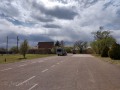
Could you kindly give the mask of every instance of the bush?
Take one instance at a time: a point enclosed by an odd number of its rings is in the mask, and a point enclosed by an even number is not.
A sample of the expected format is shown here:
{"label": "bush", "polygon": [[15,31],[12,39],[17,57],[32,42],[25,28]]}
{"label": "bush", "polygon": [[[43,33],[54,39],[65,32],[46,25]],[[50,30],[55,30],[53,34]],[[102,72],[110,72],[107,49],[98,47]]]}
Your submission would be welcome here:
{"label": "bush", "polygon": [[6,49],[4,48],[0,48],[0,53],[1,55],[6,54]]}
{"label": "bush", "polygon": [[108,57],[108,55],[109,47],[105,46],[102,51],[101,56],[102,57]]}
{"label": "bush", "polygon": [[28,50],[28,54],[52,54],[51,49],[39,48],[41,49],[30,49]]}
{"label": "bush", "polygon": [[17,47],[15,46],[14,46],[10,48],[10,51],[15,54],[17,54],[19,51]]}
{"label": "bush", "polygon": [[93,54],[94,52],[92,48],[87,48],[86,50],[86,54]]}
{"label": "bush", "polygon": [[116,60],[120,60],[120,45],[116,43],[114,43],[109,51],[109,57],[112,59]]}
{"label": "bush", "polygon": [[72,53],[72,47],[65,47],[66,52],[68,53]]}
{"label": "bush", "polygon": [[56,48],[55,47],[51,49],[51,53],[54,54],[56,53]]}

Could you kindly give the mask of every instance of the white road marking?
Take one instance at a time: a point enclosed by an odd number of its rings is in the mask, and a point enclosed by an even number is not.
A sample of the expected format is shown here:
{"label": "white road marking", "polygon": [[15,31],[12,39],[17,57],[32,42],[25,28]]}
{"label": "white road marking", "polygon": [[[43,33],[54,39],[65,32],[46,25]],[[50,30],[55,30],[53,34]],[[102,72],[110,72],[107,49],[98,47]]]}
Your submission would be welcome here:
{"label": "white road marking", "polygon": [[45,61],[38,61],[40,63]]}
{"label": "white road marking", "polygon": [[53,67],[55,67],[55,65],[50,66]]}
{"label": "white road marking", "polygon": [[36,77],[37,76],[33,76],[28,79],[16,85],[17,86],[19,86],[23,84]]}
{"label": "white road marking", "polygon": [[35,62],[31,62],[31,64],[37,63]]}
{"label": "white road marking", "polygon": [[47,69],[46,69],[41,72],[45,72],[49,70]]}
{"label": "white road marking", "polygon": [[27,90],[31,90],[37,86],[39,84],[37,84],[33,85],[30,89]]}
{"label": "white road marking", "polygon": [[20,61],[23,62],[28,62],[26,61]]}
{"label": "white road marking", "polygon": [[9,68],[1,70],[2,71],[6,71],[11,69],[13,68]]}
{"label": "white road marking", "polygon": [[24,64],[17,67],[22,67],[27,65],[28,64]]}
{"label": "white road marking", "polygon": [[77,69],[77,74],[79,72]]}
{"label": "white road marking", "polygon": [[94,75],[93,75],[91,71],[87,65],[87,64],[84,65],[86,66],[89,76],[90,76],[89,80],[93,83],[95,83]]}
{"label": "white road marking", "polygon": [[[28,64],[23,64],[17,67],[21,67],[26,66],[31,64],[38,63],[34,61],[35,62],[32,62]],[[45,61],[38,61],[40,63]]]}
{"label": "white road marking", "polygon": [[44,61],[50,60],[48,59],[44,59]]}
{"label": "white road marking", "polygon": [[62,64],[64,61],[61,61]]}
{"label": "white road marking", "polygon": [[59,64],[61,63],[56,63]]}

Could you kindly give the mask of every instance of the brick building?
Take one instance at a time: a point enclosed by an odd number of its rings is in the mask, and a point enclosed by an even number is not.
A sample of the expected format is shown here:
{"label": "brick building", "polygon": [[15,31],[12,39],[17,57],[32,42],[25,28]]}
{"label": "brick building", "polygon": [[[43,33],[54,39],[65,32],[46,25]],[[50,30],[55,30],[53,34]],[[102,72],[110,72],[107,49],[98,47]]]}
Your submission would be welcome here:
{"label": "brick building", "polygon": [[38,42],[38,49],[44,49],[42,48],[47,49],[52,49],[54,46],[54,42]]}
{"label": "brick building", "polygon": [[51,50],[54,46],[54,42],[38,42],[38,46],[34,47],[30,49],[29,49],[28,53],[31,54],[52,54],[52,51]]}

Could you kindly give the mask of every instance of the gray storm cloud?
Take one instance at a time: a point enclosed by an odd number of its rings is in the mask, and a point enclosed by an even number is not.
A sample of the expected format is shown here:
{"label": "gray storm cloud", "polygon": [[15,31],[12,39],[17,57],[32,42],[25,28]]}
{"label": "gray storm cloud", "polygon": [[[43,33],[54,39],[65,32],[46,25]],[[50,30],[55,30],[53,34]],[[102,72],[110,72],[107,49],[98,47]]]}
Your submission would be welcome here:
{"label": "gray storm cloud", "polygon": [[65,42],[69,44],[73,44],[74,42],[75,41],[79,39],[87,41],[91,41],[93,40],[93,36],[91,34],[92,31],[95,31],[99,29],[99,26],[104,26],[104,29],[113,31],[113,36],[118,40],[116,41],[120,42],[120,38],[118,34],[119,33],[120,33],[120,5],[120,1],[118,0],[0,0],[0,47],[5,46],[6,42],[6,36],[9,36],[11,46],[16,45],[16,36],[18,35],[22,41],[27,38],[29,40],[30,44],[31,45],[35,45],[40,41],[49,41],[54,40],[52,41],[61,40],[67,41]]}

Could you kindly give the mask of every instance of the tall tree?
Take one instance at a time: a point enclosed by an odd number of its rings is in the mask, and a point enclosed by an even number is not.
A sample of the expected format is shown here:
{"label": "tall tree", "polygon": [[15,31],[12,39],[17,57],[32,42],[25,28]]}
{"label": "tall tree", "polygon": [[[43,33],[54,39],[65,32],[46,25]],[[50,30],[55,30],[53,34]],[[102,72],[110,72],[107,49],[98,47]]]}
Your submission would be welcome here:
{"label": "tall tree", "polygon": [[61,45],[59,41],[56,41],[55,45],[56,47],[60,47]]}
{"label": "tall tree", "polygon": [[103,27],[99,27],[99,30],[95,32],[92,32],[93,36],[94,34],[94,39],[97,40],[106,39],[104,38],[113,37],[111,35],[111,31],[103,30]]}
{"label": "tall tree", "polygon": [[91,46],[95,52],[97,54],[101,54],[102,50],[106,47],[111,47],[111,45],[115,42],[117,41],[112,37],[112,36],[110,31],[106,31],[106,30],[101,29],[97,31],[92,33],[94,35],[94,39],[95,39],[91,44]]}
{"label": "tall tree", "polygon": [[21,43],[20,48],[20,53],[24,56],[22,57],[26,58],[26,54],[29,48],[28,41],[26,40],[25,39],[23,43]]}

